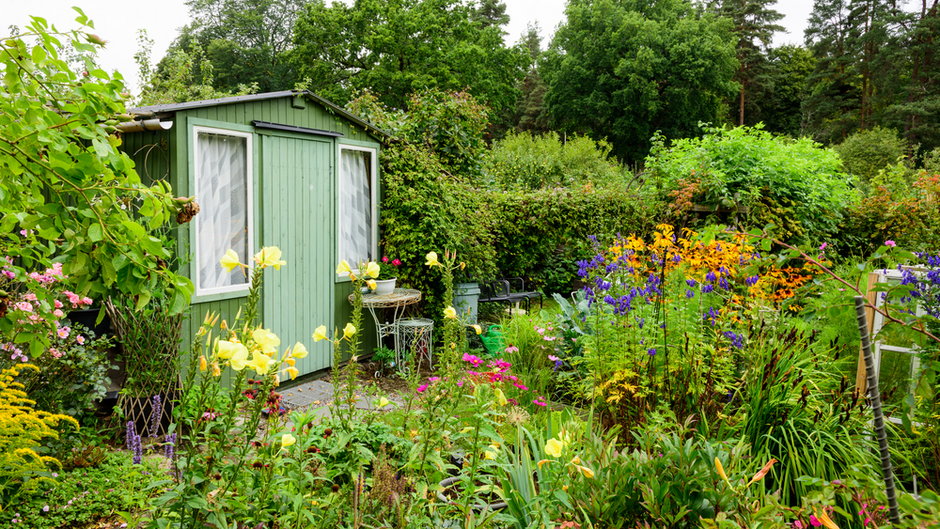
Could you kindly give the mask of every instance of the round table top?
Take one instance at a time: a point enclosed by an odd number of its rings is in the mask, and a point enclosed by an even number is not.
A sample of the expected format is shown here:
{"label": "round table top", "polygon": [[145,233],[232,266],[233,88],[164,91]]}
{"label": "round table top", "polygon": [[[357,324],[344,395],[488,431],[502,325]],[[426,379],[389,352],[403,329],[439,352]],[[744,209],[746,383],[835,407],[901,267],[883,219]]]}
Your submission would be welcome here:
{"label": "round table top", "polygon": [[[392,293],[379,295],[372,293],[367,293],[362,295],[363,305],[377,308],[394,307],[398,307],[416,303],[421,300],[422,295],[420,291],[415,289],[400,288],[396,288]],[[354,298],[354,293],[348,296],[350,303]]]}

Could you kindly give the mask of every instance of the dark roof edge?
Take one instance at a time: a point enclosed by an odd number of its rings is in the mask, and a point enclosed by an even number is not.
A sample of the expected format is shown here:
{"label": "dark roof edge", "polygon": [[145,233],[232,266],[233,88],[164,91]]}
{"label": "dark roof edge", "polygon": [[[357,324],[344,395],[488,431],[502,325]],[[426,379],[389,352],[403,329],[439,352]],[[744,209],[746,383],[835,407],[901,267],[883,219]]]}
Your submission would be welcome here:
{"label": "dark roof edge", "polygon": [[394,139],[393,135],[371,124],[330,101],[307,90],[287,90],[263,93],[178,103],[161,104],[127,109],[129,113],[136,115],[148,115],[173,112],[207,107],[280,98],[298,95],[303,95],[331,110],[348,120],[371,132],[387,139]]}

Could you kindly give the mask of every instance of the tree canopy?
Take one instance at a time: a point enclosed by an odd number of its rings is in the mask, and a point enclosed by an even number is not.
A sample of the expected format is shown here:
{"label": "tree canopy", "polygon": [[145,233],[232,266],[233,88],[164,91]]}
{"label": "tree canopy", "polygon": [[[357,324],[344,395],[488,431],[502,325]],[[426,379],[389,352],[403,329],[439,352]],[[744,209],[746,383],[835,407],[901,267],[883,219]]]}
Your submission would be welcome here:
{"label": "tree canopy", "polygon": [[735,57],[735,39],[730,21],[696,7],[688,0],[570,0],[566,10],[567,22],[558,29],[542,66],[542,74],[548,87],[545,99],[550,115],[563,130],[609,139],[617,155],[631,161],[640,160],[648,152],[651,138],[657,130],[671,138],[686,137],[698,133],[698,122],[723,122],[729,99],[738,89],[733,77],[739,65]]}

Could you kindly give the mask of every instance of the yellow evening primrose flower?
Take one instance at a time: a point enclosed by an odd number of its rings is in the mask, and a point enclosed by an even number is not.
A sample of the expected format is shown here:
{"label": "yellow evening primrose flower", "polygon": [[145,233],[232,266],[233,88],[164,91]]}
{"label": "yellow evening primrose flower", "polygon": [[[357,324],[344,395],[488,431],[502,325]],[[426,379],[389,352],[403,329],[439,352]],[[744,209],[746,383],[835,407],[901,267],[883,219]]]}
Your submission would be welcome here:
{"label": "yellow evening primrose flower", "polygon": [[[301,342],[296,342],[290,351],[290,357],[297,359],[302,359],[308,356],[308,351],[305,347]],[[325,333],[325,326],[324,331]]]}
{"label": "yellow evening primrose flower", "polygon": [[482,328],[481,326],[477,324],[470,325],[474,330],[477,335],[480,335],[482,332]]}
{"label": "yellow evening primrose flower", "polygon": [[246,358],[248,353],[246,346],[240,343],[224,340],[219,340],[217,343],[217,354],[220,359],[228,359],[233,357],[237,353],[243,353]]}
{"label": "yellow evening primrose flower", "polygon": [[290,376],[291,380],[296,379],[296,378],[299,374],[299,370],[292,366],[285,369],[286,373]]}
{"label": "yellow evening primrose flower", "polygon": [[280,344],[280,338],[268,329],[259,328],[252,331],[252,338],[264,354],[268,355],[276,353],[277,348]]}
{"label": "yellow evening primrose flower", "polygon": [[237,267],[242,266],[239,260],[237,253],[233,249],[229,249],[224,254],[220,261],[221,266],[229,273]]}
{"label": "yellow evening primrose flower", "polygon": [[243,346],[235,350],[229,360],[229,364],[233,370],[240,371],[245,368],[248,364],[248,350]]}
{"label": "yellow evening primrose flower", "polygon": [[374,290],[377,288],[377,284],[375,280],[371,279],[370,279],[365,282],[368,287],[372,290]]}
{"label": "yellow evening primrose flower", "polygon": [[271,365],[274,361],[271,357],[265,354],[257,352],[253,354],[251,361],[247,365],[251,367],[260,375],[264,375],[268,373]]}
{"label": "yellow evening primrose flower", "polygon": [[497,403],[501,406],[508,404],[508,400],[504,394],[501,389],[497,388],[495,390],[495,395]]}
{"label": "yellow evening primrose flower", "polygon": [[426,256],[426,266],[442,266],[438,259],[436,252],[431,251]]}
{"label": "yellow evening primrose flower", "polygon": [[221,376],[221,369],[218,363],[214,361],[211,365],[212,375],[213,377],[217,377]]}
{"label": "yellow evening primrose flower", "polygon": [[593,470],[585,466],[577,466],[577,469],[587,478],[594,478],[595,474]]}
{"label": "yellow evening primrose flower", "polygon": [[356,332],[356,330],[355,326],[351,323],[347,323],[343,330],[343,337],[347,339],[351,338]]}
{"label": "yellow evening primrose flower", "polygon": [[270,246],[268,247],[263,247],[259,252],[254,255],[254,260],[256,264],[262,268],[272,267],[276,270],[279,270],[281,266],[286,265],[286,261],[281,260],[282,252],[277,246]]}
{"label": "yellow evening primrose flower", "polygon": [[375,403],[377,408],[382,408],[389,405],[390,401],[384,396],[380,398]]}
{"label": "yellow evening primrose flower", "polygon": [[561,457],[562,451],[564,447],[564,443],[556,439],[552,438],[546,442],[544,449],[545,453],[553,457],[557,458]]}
{"label": "yellow evening primrose flower", "polygon": [[284,361],[287,365],[292,367],[296,366],[296,360],[293,358],[288,357],[285,361]]}
{"label": "yellow evening primrose flower", "polygon": [[370,277],[374,279],[378,277],[381,271],[380,266],[376,262],[372,261],[367,264],[365,271],[365,276]]}
{"label": "yellow evening primrose flower", "polygon": [[319,325],[315,330],[313,334],[313,338],[314,342],[317,342],[328,339],[327,333],[327,329],[325,325]]}
{"label": "yellow evening primrose flower", "polygon": [[281,444],[282,448],[286,448],[295,444],[296,443],[296,439],[291,433],[287,433],[281,436]]}
{"label": "yellow evening primrose flower", "polygon": [[457,313],[454,307],[452,306],[447,306],[443,311],[444,318],[449,319],[457,319]]}
{"label": "yellow evening primrose flower", "polygon": [[347,274],[353,272],[349,264],[346,260],[341,260],[336,269],[336,274],[341,274],[345,273]]}

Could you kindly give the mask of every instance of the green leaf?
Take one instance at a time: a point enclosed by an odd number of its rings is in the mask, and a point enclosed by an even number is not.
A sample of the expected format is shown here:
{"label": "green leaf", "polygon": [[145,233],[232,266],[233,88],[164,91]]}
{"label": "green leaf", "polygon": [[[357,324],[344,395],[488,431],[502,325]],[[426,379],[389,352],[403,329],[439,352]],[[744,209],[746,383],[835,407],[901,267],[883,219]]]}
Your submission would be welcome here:
{"label": "green leaf", "polygon": [[90,225],[88,229],[88,235],[89,239],[93,242],[97,242],[103,240],[103,230],[101,225],[97,222]]}

